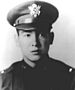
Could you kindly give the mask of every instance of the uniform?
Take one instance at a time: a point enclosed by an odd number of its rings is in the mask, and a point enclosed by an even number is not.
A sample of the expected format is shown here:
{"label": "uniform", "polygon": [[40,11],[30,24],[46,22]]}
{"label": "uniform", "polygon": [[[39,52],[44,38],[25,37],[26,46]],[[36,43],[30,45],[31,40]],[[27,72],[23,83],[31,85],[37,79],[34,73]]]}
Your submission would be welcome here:
{"label": "uniform", "polygon": [[[44,55],[38,62],[35,62],[36,64],[35,68],[30,67],[28,64],[26,64],[25,60],[20,61],[13,64],[6,70],[2,72],[2,74],[0,76],[0,88],[1,88],[0,90],[74,90],[75,88],[75,69],[65,64],[64,63],[51,58],[50,59],[48,55]],[[7,18],[8,22],[14,27],[21,30],[22,29],[30,27],[36,27],[40,32],[40,26],[42,31],[43,31],[45,27],[46,31],[45,33],[46,33],[48,29],[50,31],[52,27],[52,25],[57,19],[59,15],[59,13],[56,7],[51,4],[50,4],[46,2],[40,1],[34,0],[36,1],[30,1],[26,3],[24,3],[14,8],[8,13]]]}
{"label": "uniform", "polygon": [[58,61],[48,57],[49,56],[46,56],[42,58],[41,62],[37,63],[37,66],[34,68],[32,68],[25,63],[24,60],[17,62],[11,65],[11,67],[10,67],[2,73],[2,89],[0,89],[1,90],[74,90],[75,88],[74,84],[73,86],[74,82],[74,76],[75,72],[73,68],[67,65],[62,62]]}

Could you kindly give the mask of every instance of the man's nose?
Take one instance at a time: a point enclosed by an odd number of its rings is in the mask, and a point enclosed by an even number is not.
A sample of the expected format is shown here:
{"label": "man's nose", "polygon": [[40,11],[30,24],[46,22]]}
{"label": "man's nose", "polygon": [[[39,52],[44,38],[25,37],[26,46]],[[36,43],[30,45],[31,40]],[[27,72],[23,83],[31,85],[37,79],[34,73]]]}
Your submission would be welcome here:
{"label": "man's nose", "polygon": [[32,46],[40,47],[41,44],[40,43],[39,34],[35,33],[34,32],[33,37]]}

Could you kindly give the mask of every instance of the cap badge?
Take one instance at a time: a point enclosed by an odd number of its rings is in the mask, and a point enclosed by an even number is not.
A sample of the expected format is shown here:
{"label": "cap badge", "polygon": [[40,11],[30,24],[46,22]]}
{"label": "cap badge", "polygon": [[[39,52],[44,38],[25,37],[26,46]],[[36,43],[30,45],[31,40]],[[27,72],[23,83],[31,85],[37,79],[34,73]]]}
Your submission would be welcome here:
{"label": "cap badge", "polygon": [[36,4],[32,4],[32,5],[28,7],[30,11],[30,14],[36,18],[36,17],[40,15],[40,8],[42,7]]}

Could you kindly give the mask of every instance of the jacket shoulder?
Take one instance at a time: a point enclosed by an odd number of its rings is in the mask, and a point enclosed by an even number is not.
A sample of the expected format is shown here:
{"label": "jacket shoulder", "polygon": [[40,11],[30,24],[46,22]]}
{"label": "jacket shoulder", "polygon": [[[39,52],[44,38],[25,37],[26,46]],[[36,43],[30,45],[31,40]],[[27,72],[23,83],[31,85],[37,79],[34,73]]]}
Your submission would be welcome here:
{"label": "jacket shoulder", "polygon": [[10,67],[5,69],[1,71],[0,70],[0,75],[8,74],[9,73],[13,70],[13,66],[11,65]]}
{"label": "jacket shoulder", "polygon": [[4,70],[0,71],[0,90],[5,90],[3,89],[7,90],[5,89],[9,90],[7,89],[10,88],[12,84],[11,85],[12,81],[13,72],[17,66],[20,66],[20,62],[16,62],[14,63],[8,68]]}
{"label": "jacket shoulder", "polygon": [[13,69],[12,64],[10,67],[4,70],[0,71],[0,90],[2,90],[7,87],[9,87],[7,86],[11,83],[12,77],[12,71]]}
{"label": "jacket shoulder", "polygon": [[15,69],[16,68],[21,66],[22,62],[23,61],[17,61],[19,62],[14,62],[12,65],[5,69],[1,71],[0,70],[0,75],[4,75],[12,73]]}
{"label": "jacket shoulder", "polygon": [[53,63],[54,65],[55,63],[55,66],[61,70],[62,70],[66,71],[70,73],[74,73],[75,72],[75,68],[69,65],[62,61],[51,58]]}
{"label": "jacket shoulder", "polygon": [[75,71],[73,71],[73,77],[71,87],[72,89],[70,90],[75,90]]}
{"label": "jacket shoulder", "polygon": [[[75,68],[61,61],[58,60],[55,60],[55,59],[51,59],[53,67],[54,66],[54,69],[53,70],[55,69],[56,70],[56,72],[58,72],[56,73],[59,76],[59,78],[63,80],[63,76],[65,78],[65,80],[67,80],[67,84],[69,86],[70,89],[67,90],[75,90]],[[60,75],[62,75],[60,76]],[[57,73],[58,73],[58,74]],[[61,78],[60,77],[61,77]]]}

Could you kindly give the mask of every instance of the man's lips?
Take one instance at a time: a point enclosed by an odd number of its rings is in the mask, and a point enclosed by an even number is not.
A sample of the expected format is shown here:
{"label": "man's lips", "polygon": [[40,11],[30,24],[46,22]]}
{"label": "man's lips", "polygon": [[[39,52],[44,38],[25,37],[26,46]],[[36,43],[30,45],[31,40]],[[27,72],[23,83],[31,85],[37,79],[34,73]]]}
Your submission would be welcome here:
{"label": "man's lips", "polygon": [[40,50],[34,50],[31,52],[38,52]]}
{"label": "man's lips", "polygon": [[40,50],[35,50],[31,51],[33,54],[39,54],[40,52]]}

